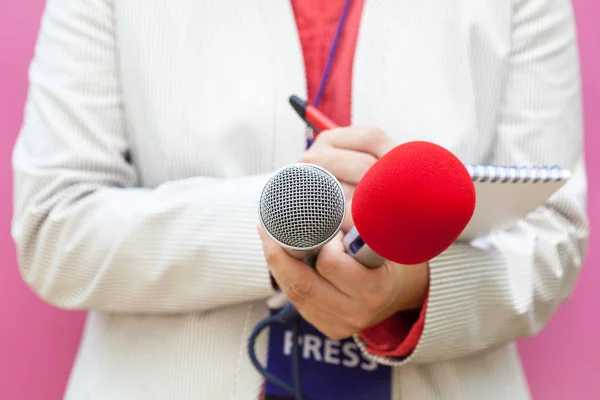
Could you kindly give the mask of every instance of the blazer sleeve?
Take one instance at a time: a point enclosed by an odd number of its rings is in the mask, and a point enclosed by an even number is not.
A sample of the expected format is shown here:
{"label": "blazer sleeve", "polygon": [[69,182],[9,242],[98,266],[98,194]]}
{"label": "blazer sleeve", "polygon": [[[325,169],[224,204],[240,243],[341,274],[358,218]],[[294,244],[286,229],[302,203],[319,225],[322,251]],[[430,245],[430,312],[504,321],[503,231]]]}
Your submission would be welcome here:
{"label": "blazer sleeve", "polygon": [[[395,357],[399,352],[395,347],[382,352],[355,334],[355,339],[366,355],[384,364],[401,365],[408,363],[435,363],[468,356],[539,332],[562,303],[569,298],[583,263],[588,243],[588,223],[586,211],[587,184],[584,160],[581,94],[578,54],[573,12],[569,0],[517,0],[513,12],[513,44],[505,84],[505,94],[498,118],[496,142],[490,162],[502,165],[559,165],[571,171],[572,177],[546,204],[509,228],[468,244],[455,244],[430,262],[430,288],[423,327],[419,327],[416,348],[407,357]],[[399,346],[408,339],[399,337]]]}
{"label": "blazer sleeve", "polygon": [[152,189],[140,187],[136,169],[129,160],[117,65],[112,2],[107,0],[48,0],[30,70],[30,85],[23,124],[13,152],[14,186],[14,210],[12,233],[17,249],[19,266],[23,278],[36,294],[52,305],[67,309],[93,309],[114,312],[143,313],[168,313],[207,310],[225,305],[265,298],[274,293],[257,231],[257,201],[268,176],[263,175],[234,179],[191,178],[166,183]]}

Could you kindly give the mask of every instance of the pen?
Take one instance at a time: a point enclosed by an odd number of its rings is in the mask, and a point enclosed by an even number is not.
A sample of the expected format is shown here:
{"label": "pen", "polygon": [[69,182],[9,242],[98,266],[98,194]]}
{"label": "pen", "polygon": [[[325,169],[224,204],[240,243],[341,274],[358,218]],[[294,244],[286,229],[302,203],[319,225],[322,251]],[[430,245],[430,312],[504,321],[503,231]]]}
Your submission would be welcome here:
{"label": "pen", "polygon": [[338,127],[337,125],[315,107],[310,105],[305,101],[295,95],[291,95],[289,99],[290,104],[299,116],[317,133]]}

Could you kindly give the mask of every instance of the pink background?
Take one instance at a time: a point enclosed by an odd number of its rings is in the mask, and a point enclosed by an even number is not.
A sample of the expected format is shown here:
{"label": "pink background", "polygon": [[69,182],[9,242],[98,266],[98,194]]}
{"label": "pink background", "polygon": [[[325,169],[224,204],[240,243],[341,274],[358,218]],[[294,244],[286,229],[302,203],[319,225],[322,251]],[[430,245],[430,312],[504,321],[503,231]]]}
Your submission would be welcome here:
{"label": "pink background", "polygon": [[[44,304],[28,291],[20,279],[16,265],[14,249],[9,230],[12,203],[10,162],[13,143],[22,122],[22,112],[27,86],[27,67],[32,55],[40,18],[44,4],[44,0],[0,0],[0,244],[3,256],[0,272],[0,398],[20,400],[57,400],[61,398],[79,340],[84,314],[60,311]],[[595,268],[600,260],[600,248],[597,237],[593,233],[589,256],[574,296],[557,314],[546,329],[535,338],[521,341],[520,348],[526,371],[535,399],[549,400],[558,399],[592,400],[600,398],[600,315],[600,298],[597,287],[600,282],[600,270]],[[590,190],[589,207],[593,228],[600,224],[600,103],[600,46],[593,44],[600,36],[600,0],[574,0],[579,26],[586,109],[587,157]]]}

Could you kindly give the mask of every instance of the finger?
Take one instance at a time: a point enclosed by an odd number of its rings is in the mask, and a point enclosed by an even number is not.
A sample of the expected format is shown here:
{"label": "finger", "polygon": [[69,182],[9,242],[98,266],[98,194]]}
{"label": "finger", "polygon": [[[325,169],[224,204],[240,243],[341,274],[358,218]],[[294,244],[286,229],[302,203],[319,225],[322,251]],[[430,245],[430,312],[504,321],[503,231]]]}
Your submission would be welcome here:
{"label": "finger", "polygon": [[301,261],[289,256],[280,246],[267,236],[261,226],[258,230],[262,241],[263,249],[269,268],[279,287],[286,295],[289,301],[293,303],[299,311],[304,308],[309,304],[314,302],[328,306],[335,304],[340,304],[345,302],[345,295],[339,291],[324,279],[313,269]]}
{"label": "finger", "polygon": [[378,159],[396,146],[396,144],[393,139],[380,129],[375,127],[354,127],[349,127],[337,128],[321,132],[313,145],[319,147],[333,146],[342,149],[368,153]]}
{"label": "finger", "polygon": [[344,219],[341,230],[344,234],[348,232],[354,225],[351,208],[351,200],[347,202],[346,211]]}
{"label": "finger", "polygon": [[384,276],[388,273],[387,268],[367,268],[345,252],[343,244],[343,234],[339,233],[334,239],[321,248],[316,264],[316,271],[333,286],[348,296],[354,299],[361,298],[364,293],[375,291],[380,284],[390,277]]}
{"label": "finger", "polygon": [[325,169],[335,176],[337,179],[350,185],[356,186],[365,174],[378,159],[369,154],[356,151],[329,147],[322,147],[320,148],[314,148],[304,153],[301,162],[317,165]]}
{"label": "finger", "polygon": [[317,310],[313,312],[303,312],[299,311],[300,315],[315,328],[325,336],[333,340],[342,340],[350,337],[354,334],[358,332],[357,328],[349,322],[339,316],[325,310]]}
{"label": "finger", "polygon": [[356,186],[342,181],[340,183],[343,189],[345,197],[347,201],[351,201],[352,198],[355,190],[356,188]]}

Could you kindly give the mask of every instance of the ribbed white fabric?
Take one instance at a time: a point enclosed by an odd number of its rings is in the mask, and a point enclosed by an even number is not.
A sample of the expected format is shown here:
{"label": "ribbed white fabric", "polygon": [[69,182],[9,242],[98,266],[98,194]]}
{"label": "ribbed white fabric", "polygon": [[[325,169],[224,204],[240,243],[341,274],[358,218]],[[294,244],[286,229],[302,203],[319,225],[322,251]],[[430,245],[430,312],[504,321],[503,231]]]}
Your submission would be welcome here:
{"label": "ribbed white fabric", "polygon": [[[290,93],[305,94],[304,68],[290,2],[279,0],[127,0],[48,0],[30,73],[31,84],[24,122],[14,153],[15,213],[13,228],[23,278],[40,297],[59,308],[90,310],[82,344],[66,394],[68,400],[257,399],[263,381],[248,362],[245,347],[250,330],[267,312],[264,300],[273,293],[255,227],[257,198],[268,173],[298,160],[303,151],[303,126],[286,102]],[[435,141],[457,154],[465,163],[558,164],[573,171],[573,178],[548,204],[509,229],[483,239],[479,245],[455,245],[431,262],[431,289],[424,333],[414,354],[406,360],[378,360],[394,365],[393,399],[529,399],[513,340],[538,332],[572,290],[587,246],[586,179],[583,160],[579,70],[572,10],[568,0],[447,0],[402,2],[366,1],[354,66],[353,123],[377,124],[400,142],[417,139]],[[260,355],[265,356],[266,336],[259,342]]]}

